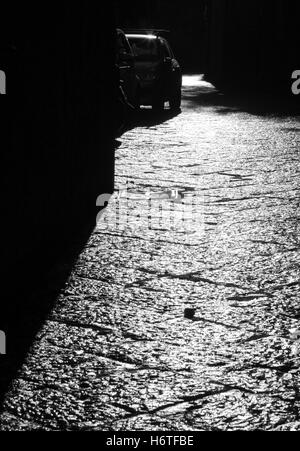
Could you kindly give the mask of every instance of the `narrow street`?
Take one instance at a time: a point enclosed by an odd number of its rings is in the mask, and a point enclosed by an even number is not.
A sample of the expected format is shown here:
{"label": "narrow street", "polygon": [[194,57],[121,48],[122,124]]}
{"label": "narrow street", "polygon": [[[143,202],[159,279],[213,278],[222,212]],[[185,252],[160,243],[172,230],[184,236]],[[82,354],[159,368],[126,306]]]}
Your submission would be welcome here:
{"label": "narrow street", "polygon": [[299,266],[299,232],[300,130],[299,117],[280,114],[229,101],[199,76],[185,76],[184,81],[184,97],[181,115],[168,111],[157,117],[148,109],[141,110],[138,126],[122,136],[120,146],[116,151],[116,192],[79,260],[53,311],[38,335],[26,363],[6,399],[4,412],[0,422],[2,430],[159,430],[299,430],[300,347]]}

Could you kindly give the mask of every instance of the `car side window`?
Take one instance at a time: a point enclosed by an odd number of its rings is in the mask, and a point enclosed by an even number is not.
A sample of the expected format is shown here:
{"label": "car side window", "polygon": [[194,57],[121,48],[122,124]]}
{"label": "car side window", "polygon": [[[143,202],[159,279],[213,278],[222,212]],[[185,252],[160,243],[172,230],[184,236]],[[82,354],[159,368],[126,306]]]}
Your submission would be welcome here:
{"label": "car side window", "polygon": [[118,37],[118,51],[119,55],[130,54],[131,52],[131,50],[127,41],[125,37],[121,34],[119,34]]}

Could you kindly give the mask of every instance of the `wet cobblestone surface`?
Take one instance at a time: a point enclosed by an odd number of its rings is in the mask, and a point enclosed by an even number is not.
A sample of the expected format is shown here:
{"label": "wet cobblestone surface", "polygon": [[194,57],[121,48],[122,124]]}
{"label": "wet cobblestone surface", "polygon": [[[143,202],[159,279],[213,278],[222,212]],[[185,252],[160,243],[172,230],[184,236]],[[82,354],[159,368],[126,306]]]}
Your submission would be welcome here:
{"label": "wet cobblestone surface", "polygon": [[[141,112],[141,124],[121,137],[122,144],[116,152],[116,193],[79,260],[53,311],[38,336],[23,368],[6,399],[1,421],[2,430],[173,430],[299,430],[300,345],[297,341],[300,328],[299,283],[299,226],[300,130],[299,117],[261,115],[222,106],[222,96],[198,77],[185,77],[183,113],[156,118],[147,110]],[[211,94],[218,102],[209,102]]]}

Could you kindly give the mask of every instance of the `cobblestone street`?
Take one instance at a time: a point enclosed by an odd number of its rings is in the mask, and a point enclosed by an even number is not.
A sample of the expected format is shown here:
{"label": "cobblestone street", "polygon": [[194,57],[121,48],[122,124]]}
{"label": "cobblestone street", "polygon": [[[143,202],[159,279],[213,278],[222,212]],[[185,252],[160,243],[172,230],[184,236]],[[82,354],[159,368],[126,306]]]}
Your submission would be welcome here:
{"label": "cobblestone street", "polygon": [[143,109],[137,126],[122,136],[120,146],[116,151],[116,191],[74,269],[51,314],[38,335],[25,364],[6,399],[1,421],[1,430],[157,430],[180,431],[193,430],[300,430],[299,407],[300,316],[299,295],[299,229],[300,131],[299,116],[270,114],[229,102],[200,76],[185,76],[182,112],[177,115],[167,111],[157,119],[150,110]]}

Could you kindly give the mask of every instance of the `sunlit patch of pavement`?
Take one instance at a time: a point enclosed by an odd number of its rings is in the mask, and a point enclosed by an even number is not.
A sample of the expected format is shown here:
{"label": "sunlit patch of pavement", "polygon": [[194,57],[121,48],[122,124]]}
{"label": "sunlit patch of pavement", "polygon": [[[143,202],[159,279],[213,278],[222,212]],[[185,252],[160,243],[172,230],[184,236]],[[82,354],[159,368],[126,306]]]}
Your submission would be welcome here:
{"label": "sunlit patch of pavement", "polygon": [[[220,107],[207,101],[205,94],[222,95],[199,76],[184,77],[183,114],[155,121],[146,119],[135,129],[128,131],[121,139],[122,143],[116,152],[116,193],[78,262],[50,317],[39,334],[23,369],[7,397],[1,429],[88,430],[299,430],[299,363],[298,344],[294,331],[299,329],[299,180],[300,174],[298,118],[260,117],[237,109],[229,114],[220,114]],[[201,103],[204,94],[205,108]]]}

